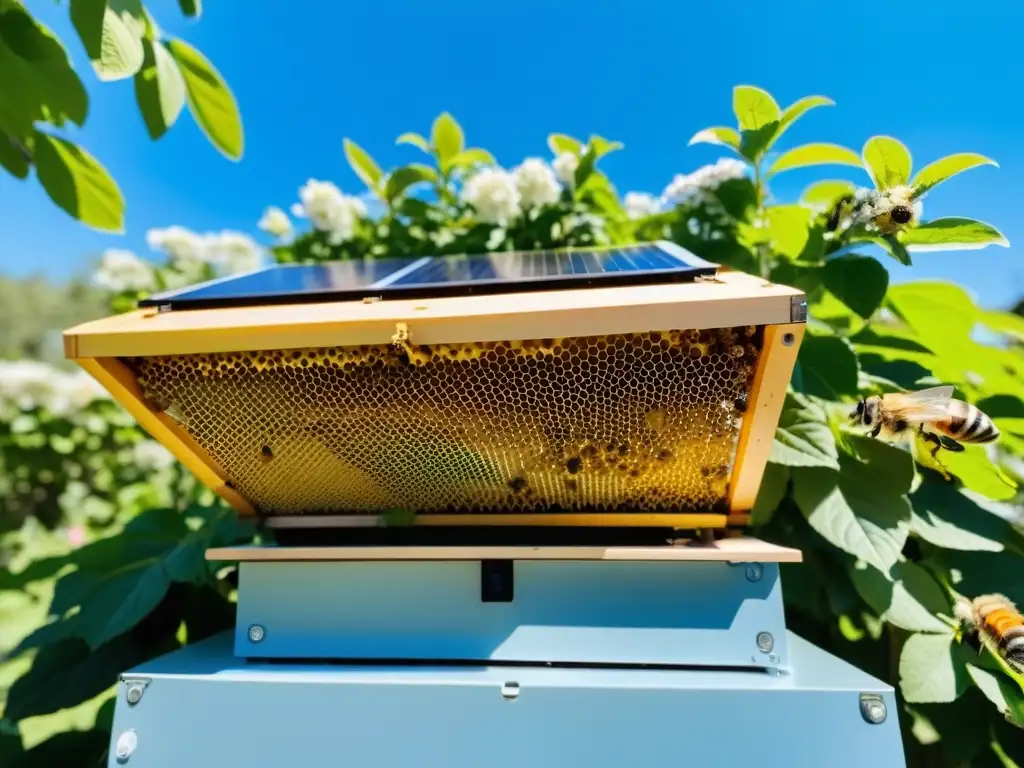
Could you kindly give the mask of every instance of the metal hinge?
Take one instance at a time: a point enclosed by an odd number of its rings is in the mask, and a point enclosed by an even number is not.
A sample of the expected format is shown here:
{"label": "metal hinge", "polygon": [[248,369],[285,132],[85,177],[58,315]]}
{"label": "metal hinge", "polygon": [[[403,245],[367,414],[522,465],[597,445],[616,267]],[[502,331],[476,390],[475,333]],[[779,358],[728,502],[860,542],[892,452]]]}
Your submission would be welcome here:
{"label": "metal hinge", "polygon": [[807,321],[807,301],[805,296],[791,298],[791,322],[795,323]]}

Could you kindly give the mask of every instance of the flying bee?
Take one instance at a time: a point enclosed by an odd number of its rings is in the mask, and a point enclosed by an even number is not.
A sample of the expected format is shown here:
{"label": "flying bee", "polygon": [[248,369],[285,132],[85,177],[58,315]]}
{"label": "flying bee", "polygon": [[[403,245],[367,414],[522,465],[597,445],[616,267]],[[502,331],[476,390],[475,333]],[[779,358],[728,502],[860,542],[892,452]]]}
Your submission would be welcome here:
{"label": "flying bee", "polygon": [[1019,673],[1024,673],[1024,619],[1014,604],[1006,597],[1000,594],[981,595],[973,600],[962,599],[957,602],[956,613],[970,639],[979,638],[992,651],[1005,661],[1012,669]]}
{"label": "flying bee", "polygon": [[927,441],[935,445],[930,454],[934,458],[941,447],[957,453],[964,450],[962,443],[980,444],[994,442],[999,436],[999,431],[990,418],[975,406],[952,398],[954,387],[942,386],[911,393],[895,393],[869,397],[860,401],[850,416],[851,421],[871,428],[870,437],[877,437],[884,431],[893,440],[901,438],[914,429]]}

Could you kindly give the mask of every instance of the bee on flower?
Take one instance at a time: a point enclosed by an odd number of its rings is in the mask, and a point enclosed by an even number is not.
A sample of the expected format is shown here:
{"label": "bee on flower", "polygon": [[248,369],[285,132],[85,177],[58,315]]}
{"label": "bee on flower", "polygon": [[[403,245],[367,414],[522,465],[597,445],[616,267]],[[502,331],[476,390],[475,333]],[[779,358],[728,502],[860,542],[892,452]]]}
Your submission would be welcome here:
{"label": "bee on flower", "polygon": [[910,186],[901,185],[885,190],[877,190],[858,188],[853,195],[847,195],[839,199],[830,211],[826,224],[827,231],[833,231],[855,225],[864,225],[867,229],[884,234],[892,234],[917,225],[921,219],[923,212],[922,201],[913,198],[915,190]]}

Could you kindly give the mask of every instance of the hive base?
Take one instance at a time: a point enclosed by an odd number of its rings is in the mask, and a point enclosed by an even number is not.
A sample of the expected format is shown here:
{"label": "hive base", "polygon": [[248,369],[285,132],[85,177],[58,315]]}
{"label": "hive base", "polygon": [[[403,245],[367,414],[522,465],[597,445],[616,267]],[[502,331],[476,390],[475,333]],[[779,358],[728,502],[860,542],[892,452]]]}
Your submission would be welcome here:
{"label": "hive base", "polygon": [[[782,609],[779,562],[799,560],[799,552],[748,539],[727,539],[710,545],[668,546],[547,545],[246,547],[208,552],[208,559],[239,561],[239,604],[236,630],[183,649],[123,674],[115,713],[110,767],[118,766],[118,743],[134,767],[308,764],[347,764],[363,766],[601,766],[764,766],[852,768],[867,765],[902,766],[904,761],[893,689],[787,632]],[[863,714],[865,695],[888,711],[878,724]]]}

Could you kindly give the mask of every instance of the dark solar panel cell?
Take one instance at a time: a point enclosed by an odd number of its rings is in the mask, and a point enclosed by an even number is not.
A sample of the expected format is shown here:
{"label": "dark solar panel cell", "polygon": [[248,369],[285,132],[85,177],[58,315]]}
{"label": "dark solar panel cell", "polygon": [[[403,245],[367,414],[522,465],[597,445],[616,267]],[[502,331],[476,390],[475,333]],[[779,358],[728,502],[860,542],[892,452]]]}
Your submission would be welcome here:
{"label": "dark solar panel cell", "polygon": [[672,244],[649,244],[616,248],[513,252],[463,256],[371,259],[302,265],[278,265],[243,275],[221,279],[148,298],[140,305],[179,309],[354,300],[375,296],[383,298],[419,298],[548,290],[567,290],[575,288],[683,282],[715,272],[715,266]]}

